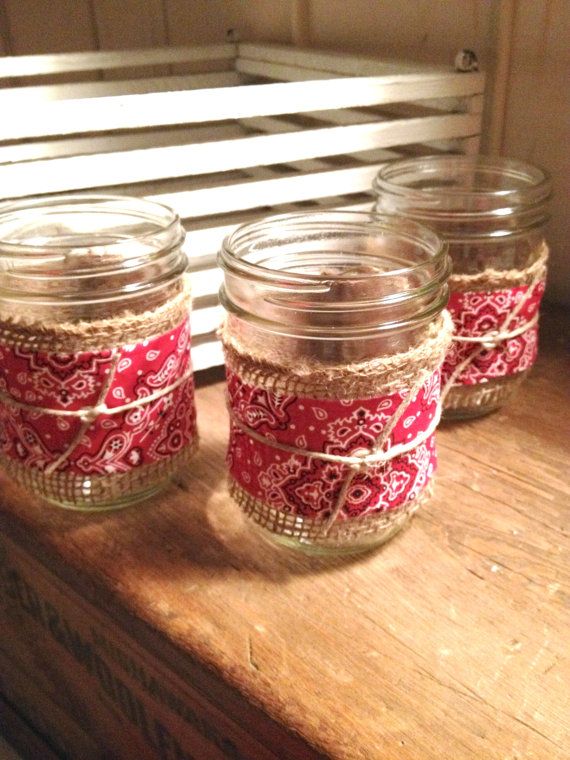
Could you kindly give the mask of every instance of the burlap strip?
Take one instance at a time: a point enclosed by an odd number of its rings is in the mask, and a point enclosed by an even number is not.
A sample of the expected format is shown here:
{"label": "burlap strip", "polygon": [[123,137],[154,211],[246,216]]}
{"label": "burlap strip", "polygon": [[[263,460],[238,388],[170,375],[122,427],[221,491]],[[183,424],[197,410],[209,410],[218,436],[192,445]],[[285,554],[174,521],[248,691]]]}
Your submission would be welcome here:
{"label": "burlap strip", "polygon": [[384,396],[404,388],[408,391],[385,427],[370,448],[357,451],[348,456],[336,455],[307,450],[274,441],[249,428],[230,411],[233,423],[252,439],[296,455],[338,462],[347,466],[348,471],[329,517],[319,523],[319,537],[327,540],[345,504],[350,486],[357,474],[366,472],[374,465],[384,463],[415,448],[430,437],[434,432],[439,420],[440,407],[427,431],[405,446],[385,447],[397,423],[424,384],[441,364],[451,338],[452,323],[448,313],[444,312],[427,330],[425,341],[400,354],[376,358],[368,362],[350,365],[324,365],[321,361],[305,362],[304,367],[270,364],[242,348],[225,324],[221,331],[228,366],[246,384],[272,391],[305,397],[347,399]]}
{"label": "burlap strip", "polygon": [[[527,268],[522,270],[511,270],[507,272],[498,272],[494,270],[488,270],[480,275],[456,275],[464,285],[469,281],[473,283],[472,287],[459,288],[459,290],[472,291],[484,290],[490,292],[507,287],[516,287],[527,284],[527,289],[523,296],[515,306],[507,315],[498,329],[480,336],[453,336],[454,341],[475,344],[473,349],[453,371],[442,390],[441,399],[443,403],[457,380],[472,362],[485,350],[492,350],[508,340],[522,334],[536,325],[538,321],[538,314],[528,321],[513,330],[509,330],[509,326],[519,313],[532,295],[535,288],[546,276],[546,264],[548,256],[548,247],[544,243],[538,251],[536,260]],[[506,276],[510,278],[510,284],[504,285]]]}

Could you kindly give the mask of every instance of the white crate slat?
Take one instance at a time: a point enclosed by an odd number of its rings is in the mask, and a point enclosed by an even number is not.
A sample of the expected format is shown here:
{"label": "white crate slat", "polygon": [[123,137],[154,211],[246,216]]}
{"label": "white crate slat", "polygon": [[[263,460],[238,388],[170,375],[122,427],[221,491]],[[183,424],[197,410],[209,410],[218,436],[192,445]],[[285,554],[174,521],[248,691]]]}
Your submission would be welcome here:
{"label": "white crate slat", "polygon": [[223,277],[220,269],[216,266],[202,270],[194,271],[191,280],[191,290],[194,303],[198,299],[208,297],[217,292],[222,282]]}
{"label": "white crate slat", "polygon": [[[447,80],[451,77],[460,77],[464,74],[450,72],[447,67],[440,65],[407,64],[399,62],[379,62],[350,56],[336,55],[313,51],[305,54],[303,50],[298,54],[290,49],[284,48],[263,48],[263,46],[243,44],[240,48],[240,56],[236,61],[236,70],[246,75],[282,81],[301,81],[315,79],[328,79],[335,74],[342,73],[349,75],[385,75],[388,81],[405,81],[412,72],[426,75],[426,73],[444,75]],[[480,93],[465,97],[459,96],[450,97],[422,98],[421,102],[424,107],[446,112],[466,111],[473,113],[482,112],[485,75],[481,73],[471,73],[472,81],[476,83]],[[334,111],[310,114],[315,118],[342,123],[341,119],[348,119],[352,113],[357,118],[358,112]],[[362,113],[360,119],[370,119],[370,114]]]}
{"label": "white crate slat", "polygon": [[[441,88],[441,80],[434,74],[420,79],[412,78],[402,82],[388,82],[382,77],[331,79],[318,82],[311,81],[250,85],[225,89],[221,98],[219,89],[211,88],[198,91],[149,93],[55,102],[44,104],[41,120],[37,119],[35,108],[25,105],[16,111],[9,109],[0,122],[0,140],[18,139],[147,127],[290,113],[299,113],[324,109],[368,106],[405,100],[416,100],[436,97]],[[459,76],[451,78],[447,85],[447,95],[470,95],[479,92],[471,79]]]}
{"label": "white crate slat", "polygon": [[[185,251],[189,258],[191,272],[200,271],[212,268],[215,263],[215,259],[223,239],[230,234],[240,225],[259,218],[259,214],[250,211],[240,217],[239,222],[234,221],[208,226],[208,220],[191,218],[186,220],[184,225],[188,234],[185,245]],[[334,202],[335,196],[331,196],[332,202],[329,207],[360,211],[369,210],[372,204],[372,196],[366,202],[356,201],[348,204],[344,201],[340,204]],[[284,208],[280,205],[273,211],[267,213],[282,213]],[[298,212],[304,208],[295,204],[291,204]]]}
{"label": "white crate slat", "polygon": [[219,306],[219,286],[215,288],[213,283],[211,283],[211,292],[206,293],[199,295],[194,294],[193,299],[193,306],[196,311],[198,311],[209,308],[213,308]]}
{"label": "white crate slat", "polygon": [[[287,167],[301,172],[305,171],[316,171],[329,169],[330,167],[325,161],[313,159],[302,161],[293,161],[287,163]],[[272,167],[258,167],[252,172],[248,170],[248,174],[251,172],[253,177],[267,179],[278,178],[280,173]],[[343,203],[341,196],[329,196],[326,198],[314,198],[315,205],[328,206],[338,206]],[[298,211],[299,207],[297,203],[282,203],[280,208],[284,213]]]}
{"label": "white crate slat", "polygon": [[[167,130],[156,129],[134,133],[121,133],[101,136],[73,137],[55,141],[36,141],[17,144],[0,145],[0,164],[34,161],[45,158],[52,158],[109,152],[170,145],[180,145],[190,143],[205,142],[215,137],[219,139],[226,139],[243,136],[243,130],[240,125],[254,131],[272,133],[299,131],[299,125],[289,121],[285,116],[275,117],[268,116],[242,119],[230,123],[216,124],[215,127],[183,126]],[[369,113],[352,109],[309,112],[305,114],[321,122],[339,125],[368,124],[373,120],[385,121],[385,117],[374,117]],[[471,109],[467,112],[477,114],[481,111],[480,102],[475,111]],[[472,101],[480,100],[480,96],[473,96]],[[4,96],[0,93],[0,104]]]}
{"label": "white crate slat", "polygon": [[[325,69],[313,68],[297,65],[293,65],[260,59],[240,57],[236,62],[236,71],[252,77],[262,77],[282,81],[295,81],[324,80],[337,77],[340,71],[333,69]],[[417,69],[411,68],[409,72],[404,73],[400,70],[397,74],[397,66],[389,67],[389,71],[385,71],[386,66],[373,66],[366,72],[368,76],[381,76],[389,83],[407,82],[412,78],[442,77],[437,70],[426,72],[416,73]],[[462,74],[453,74],[448,71],[447,76],[461,78]]]}
{"label": "white crate slat", "polygon": [[223,350],[220,342],[217,337],[216,331],[208,335],[208,340],[201,342],[194,340],[192,346],[192,363],[195,372],[222,365],[224,362]]}
{"label": "white crate slat", "polygon": [[241,78],[236,71],[223,71],[204,74],[191,74],[121,80],[99,81],[7,88],[0,90],[0,97],[6,106],[16,107],[28,100],[33,101],[35,105],[39,103],[86,98],[94,98],[114,95],[139,94],[157,92],[180,91],[204,88],[234,86],[241,84]]}
{"label": "white crate slat", "polygon": [[[335,73],[329,71],[272,63],[262,60],[240,58],[236,62],[236,69],[245,75],[254,76],[262,76],[271,81],[277,80],[293,82],[297,81],[330,79]],[[411,105],[418,106],[420,102],[423,108],[442,112],[449,115],[455,112],[467,112],[472,114],[481,113],[483,103],[481,94],[464,97],[424,98],[419,101],[406,101]],[[385,117],[365,111],[360,111],[352,109],[335,110],[308,112],[304,115],[320,121],[338,124],[361,123],[391,117]],[[476,140],[472,140],[468,145],[468,152],[474,152],[474,148],[478,144]],[[448,145],[447,150],[456,149],[455,145]],[[481,87],[484,81],[484,75],[479,75],[481,79]],[[419,118],[430,118],[427,113]],[[480,121],[477,128],[480,129]]]}
{"label": "white crate slat", "polygon": [[[445,67],[382,61],[273,45],[247,43],[186,48],[98,52],[0,58],[0,81],[19,77],[18,86],[0,88],[0,198],[13,198],[30,194],[91,190],[146,196],[171,206],[182,216],[189,235],[185,244],[194,290],[194,367],[199,370],[222,362],[215,332],[223,315],[216,298],[221,276],[215,261],[222,239],[241,223],[271,213],[336,207],[366,209],[371,207],[370,186],[380,166],[387,160],[434,145],[461,151],[472,150],[480,131],[484,77],[479,74],[458,74]],[[129,68],[123,80],[82,82],[80,73]],[[191,74],[150,76],[148,65],[191,63]],[[74,73],[77,82],[66,84],[42,84],[42,77]]]}
{"label": "white crate slat", "polygon": [[195,310],[193,314],[192,325],[192,335],[197,336],[215,332],[218,328],[223,317],[223,310],[218,304]]}
{"label": "white crate slat", "polygon": [[[348,126],[356,124],[366,124],[385,120],[381,117],[376,117],[367,112],[354,109],[343,109],[338,111],[330,110],[325,110],[317,112],[306,112],[304,116],[309,117],[317,122],[342,126]],[[275,116],[263,116],[241,119],[240,123],[244,126],[264,132],[275,132],[294,131],[299,129],[299,124],[292,120],[292,115],[279,115]]]}
{"label": "white crate slat", "polygon": [[143,67],[159,64],[175,64],[209,60],[234,60],[236,56],[236,47],[233,43],[199,46],[186,46],[130,49],[111,51],[80,52],[0,57],[0,79],[19,77],[33,77],[50,76],[57,74],[128,68],[139,66]]}
{"label": "white crate slat", "polygon": [[0,197],[6,193],[11,197],[21,197],[29,194],[31,186],[37,194],[133,183],[163,178],[191,176],[273,163],[284,163],[328,155],[338,155],[397,144],[415,143],[419,140],[440,140],[477,134],[478,116],[469,114],[453,114],[448,116],[441,116],[316,129],[178,146],[172,146],[51,159],[32,162],[0,165]]}
{"label": "white crate slat", "polygon": [[226,213],[230,211],[270,206],[330,196],[364,192],[370,189],[373,180],[382,164],[333,170],[308,174],[302,174],[267,180],[240,182],[209,188],[171,193],[166,192],[146,195],[146,197],[174,208],[180,216],[184,217]]}
{"label": "white crate slat", "polygon": [[251,60],[239,58],[236,62],[236,70],[242,74],[255,77],[262,77],[274,80],[282,80],[290,82],[297,81],[306,81],[325,80],[338,77],[338,73],[313,69],[303,68],[264,61]]}
{"label": "white crate slat", "polygon": [[239,46],[239,60],[251,60],[315,70],[332,72],[352,77],[381,75],[382,76],[396,76],[414,74],[424,75],[425,74],[450,75],[450,68],[443,65],[418,63],[395,60],[382,60],[345,53],[311,50],[274,44],[252,43],[243,42]]}
{"label": "white crate slat", "polygon": [[210,126],[182,126],[167,130],[153,129],[135,133],[122,133],[107,135],[95,135],[87,137],[69,137],[59,140],[42,140],[18,144],[0,145],[0,165],[51,158],[97,154],[171,145],[195,144],[209,141],[214,136],[220,139],[226,139],[243,136],[243,130],[237,122],[215,124],[215,130]]}
{"label": "white crate slat", "polygon": [[[481,114],[483,107],[483,94],[475,94],[465,97],[452,97],[431,99],[423,99],[419,101],[406,101],[405,105],[414,106],[417,112],[419,105],[424,112],[416,118],[428,118],[434,112],[441,112],[447,115],[459,113]],[[394,114],[386,115],[365,110],[350,109],[305,112],[304,116],[309,117],[315,121],[340,125],[346,125],[358,123],[368,123],[372,121],[393,120],[398,117]],[[301,81],[314,78],[306,73],[310,70],[291,67],[280,67],[270,68],[264,63],[259,63],[260,70],[264,70],[271,82],[277,75],[281,80],[292,81]],[[240,120],[244,123],[262,122],[264,118],[271,120],[276,117],[257,117]],[[253,69],[238,60],[237,64],[239,71],[253,73]],[[315,72],[316,78],[327,79],[331,76],[324,72]],[[400,113],[398,118],[412,118],[411,114]],[[401,112],[403,104],[398,104]],[[271,70],[272,76],[268,76]],[[477,128],[480,129],[480,121]]]}
{"label": "white crate slat", "polygon": [[[260,117],[240,121],[243,125],[251,129],[271,134],[279,134],[283,132],[289,132],[298,130],[298,125],[286,119],[275,117]],[[361,162],[366,163],[377,161],[383,162],[401,157],[401,153],[382,148],[376,147],[372,150],[346,151],[346,155],[356,158]],[[360,123],[369,123],[370,115],[360,119],[360,112],[350,110],[337,112],[340,114],[350,114],[348,118],[338,117],[338,123],[345,124],[351,124],[354,118]],[[327,120],[336,121],[335,112],[328,112]],[[458,134],[462,141],[471,139],[464,134]],[[397,143],[401,147],[410,143],[406,140]],[[304,164],[306,168],[310,168],[309,162],[305,160]],[[295,166],[296,162],[292,161],[288,165]],[[385,120],[381,119],[380,123]]]}
{"label": "white crate slat", "polygon": [[[278,178],[282,176],[283,171],[278,171],[274,168],[270,166],[259,166],[255,167],[249,167],[245,170],[245,174],[250,177],[257,180]],[[298,210],[298,204],[291,202],[289,203],[283,203],[279,205],[280,212],[289,213]],[[311,163],[315,164],[314,168],[330,168],[325,166],[317,166],[317,161],[306,161],[307,165]],[[294,168],[294,162],[287,163],[287,167]],[[306,167],[310,169],[312,167],[308,166]],[[283,165],[280,166],[281,170]]]}

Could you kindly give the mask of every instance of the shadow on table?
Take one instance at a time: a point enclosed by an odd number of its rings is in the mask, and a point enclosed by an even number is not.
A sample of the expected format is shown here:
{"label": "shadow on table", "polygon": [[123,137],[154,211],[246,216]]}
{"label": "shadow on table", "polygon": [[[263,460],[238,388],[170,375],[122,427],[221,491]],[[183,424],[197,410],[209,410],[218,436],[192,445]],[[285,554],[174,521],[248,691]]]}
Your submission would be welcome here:
{"label": "shadow on table", "polygon": [[[84,513],[62,509],[31,498],[12,483],[2,484],[2,491],[23,525],[35,533],[40,543],[54,546],[72,565],[83,564],[100,568],[119,583],[125,582],[134,575],[146,578],[153,583],[159,579],[206,583],[229,574],[240,573],[242,577],[258,575],[274,583],[282,583],[292,576],[329,573],[339,568],[367,561],[371,552],[333,557],[309,556],[296,550],[277,546],[264,539],[262,532],[251,525],[228,494],[224,472],[209,447],[205,445],[192,461],[190,469],[175,478],[165,491],[145,501],[127,508],[99,513]],[[382,546],[373,552],[380,560],[384,551]],[[389,541],[391,546],[400,539],[401,534]]]}

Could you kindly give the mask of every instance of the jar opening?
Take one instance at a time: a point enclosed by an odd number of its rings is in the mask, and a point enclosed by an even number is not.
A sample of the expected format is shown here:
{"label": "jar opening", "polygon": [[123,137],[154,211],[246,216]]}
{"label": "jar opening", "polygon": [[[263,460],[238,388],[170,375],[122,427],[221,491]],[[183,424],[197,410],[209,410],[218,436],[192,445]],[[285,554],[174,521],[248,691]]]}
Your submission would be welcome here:
{"label": "jar opening", "polygon": [[362,276],[357,267],[368,267],[367,276],[386,281],[395,276],[404,275],[446,259],[446,246],[434,232],[414,222],[374,213],[324,211],[313,214],[291,214],[268,217],[258,222],[240,226],[224,240],[220,256],[221,266],[233,268],[256,279],[272,279],[278,271],[280,277],[292,284],[317,284],[337,278],[345,280]]}
{"label": "jar opening", "polygon": [[176,232],[180,222],[175,212],[165,206],[142,199],[117,196],[90,195],[86,196],[54,196],[0,204],[0,249],[3,256],[24,257],[36,253],[47,256],[65,253],[71,249],[77,254],[104,254],[116,246],[114,253],[122,250],[125,258],[130,258],[136,250],[136,246],[156,249],[158,241],[157,236],[168,238],[169,233]]}
{"label": "jar opening", "polygon": [[62,299],[71,302],[97,301],[123,297],[127,294],[151,289],[185,271],[186,259],[180,249],[185,234],[178,216],[169,208],[143,199],[101,195],[60,196],[61,195],[0,204],[0,294],[2,298],[20,300],[38,299],[47,304]]}
{"label": "jar opening", "polygon": [[382,208],[392,210],[390,200],[397,204],[399,199],[405,199],[407,210],[425,211],[426,217],[451,212],[473,216],[489,214],[504,216],[515,212],[518,207],[530,206],[546,202],[551,194],[551,183],[548,174],[542,169],[523,162],[505,158],[480,156],[442,155],[395,161],[385,165],[379,172],[374,183],[374,190],[382,199]]}
{"label": "jar opening", "polygon": [[324,339],[329,335],[338,335],[340,327],[348,327],[355,332],[399,327],[415,320],[430,319],[445,306],[447,298],[446,282],[450,267],[446,244],[432,231],[414,222],[367,212],[326,211],[310,214],[303,213],[269,217],[253,224],[241,226],[224,241],[218,260],[226,276],[219,296],[229,312],[264,325],[274,331],[282,330],[284,325],[294,324],[297,332],[315,334]]}

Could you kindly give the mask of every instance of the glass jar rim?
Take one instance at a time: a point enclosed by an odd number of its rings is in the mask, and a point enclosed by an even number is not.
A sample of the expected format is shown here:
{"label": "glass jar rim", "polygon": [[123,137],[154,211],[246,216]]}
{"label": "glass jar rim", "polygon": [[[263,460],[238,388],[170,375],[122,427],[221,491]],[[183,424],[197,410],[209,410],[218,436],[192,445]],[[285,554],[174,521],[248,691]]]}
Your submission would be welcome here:
{"label": "glass jar rim", "polygon": [[169,282],[182,276],[187,268],[187,259],[182,249],[185,233],[179,216],[167,206],[137,197],[92,193],[42,196],[0,203],[0,301],[49,305],[106,302],[140,298],[141,294],[153,292],[167,287]]}
{"label": "glass jar rim", "polygon": [[[551,177],[545,169],[516,159],[495,156],[446,154],[395,160],[387,163],[380,169],[373,183],[375,194],[387,193],[392,197],[400,197],[413,202],[415,207],[426,213],[443,213],[453,211],[467,217],[483,216],[510,206],[522,206],[539,204],[547,201],[551,194]],[[478,171],[513,178],[513,188],[483,189],[465,189],[455,186],[423,186],[419,188],[409,186],[404,180],[407,174],[422,172],[424,179],[436,178],[451,168],[457,173]],[[487,210],[467,211],[460,206],[467,199],[485,198],[489,206]],[[433,205],[436,199],[441,204],[437,209]],[[514,180],[521,182],[520,186],[514,186]]]}
{"label": "glass jar rim", "polygon": [[[258,239],[264,239],[268,229],[275,228],[282,230],[290,229],[300,231],[304,224],[308,230],[317,231],[319,222],[328,230],[333,223],[337,229],[368,232],[372,222],[378,230],[397,233],[403,238],[418,245],[423,245],[424,250],[433,252],[431,257],[425,261],[403,267],[372,273],[370,277],[376,279],[385,279],[416,272],[446,260],[448,247],[446,242],[430,228],[420,223],[393,215],[377,213],[373,211],[346,210],[336,210],[332,209],[312,212],[297,212],[268,216],[255,222],[242,224],[238,227],[223,240],[219,256],[219,262],[222,267],[257,280],[273,279],[278,273],[281,280],[294,285],[313,285],[336,278],[348,283],[352,277],[346,273],[341,273],[332,277],[327,273],[300,273],[284,269],[277,269],[246,261],[237,252],[238,247],[254,243]],[[249,245],[243,254],[253,249]]]}
{"label": "glass jar rim", "polygon": [[[220,290],[220,301],[230,314],[274,332],[286,331],[290,317],[295,323],[295,335],[322,339],[355,338],[382,331],[392,331],[427,323],[443,310],[448,300],[447,280],[451,269],[447,242],[432,230],[414,221],[371,211],[320,210],[270,216],[253,223],[240,226],[224,240],[218,260],[224,273],[224,281]],[[244,258],[249,254],[269,252],[276,265],[271,267]],[[414,262],[414,245],[427,255],[423,261]],[[386,232],[387,249],[373,243],[382,239]],[[350,323],[341,337],[339,325]],[[313,316],[308,320],[292,316],[297,314]],[[392,265],[411,260],[409,267]],[[315,271],[297,271],[304,267]]]}
{"label": "glass jar rim", "polygon": [[97,240],[97,230],[92,233],[93,237],[91,241],[76,244],[71,240],[65,244],[45,239],[38,243],[11,241],[2,237],[2,227],[10,218],[37,211],[37,217],[58,213],[120,213],[135,219],[144,219],[148,222],[154,222],[155,228],[132,236],[142,242],[158,235],[165,238],[166,248],[171,248],[167,241],[172,238],[173,246],[179,245],[180,240],[181,222],[178,214],[168,206],[142,198],[109,194],[61,194],[0,202],[0,252],[4,257],[23,258],[26,254],[39,255],[49,258],[53,254],[54,258],[71,249],[76,253],[86,252],[97,253],[103,251],[117,253],[128,251],[130,238],[126,238],[110,243],[104,243]]}

